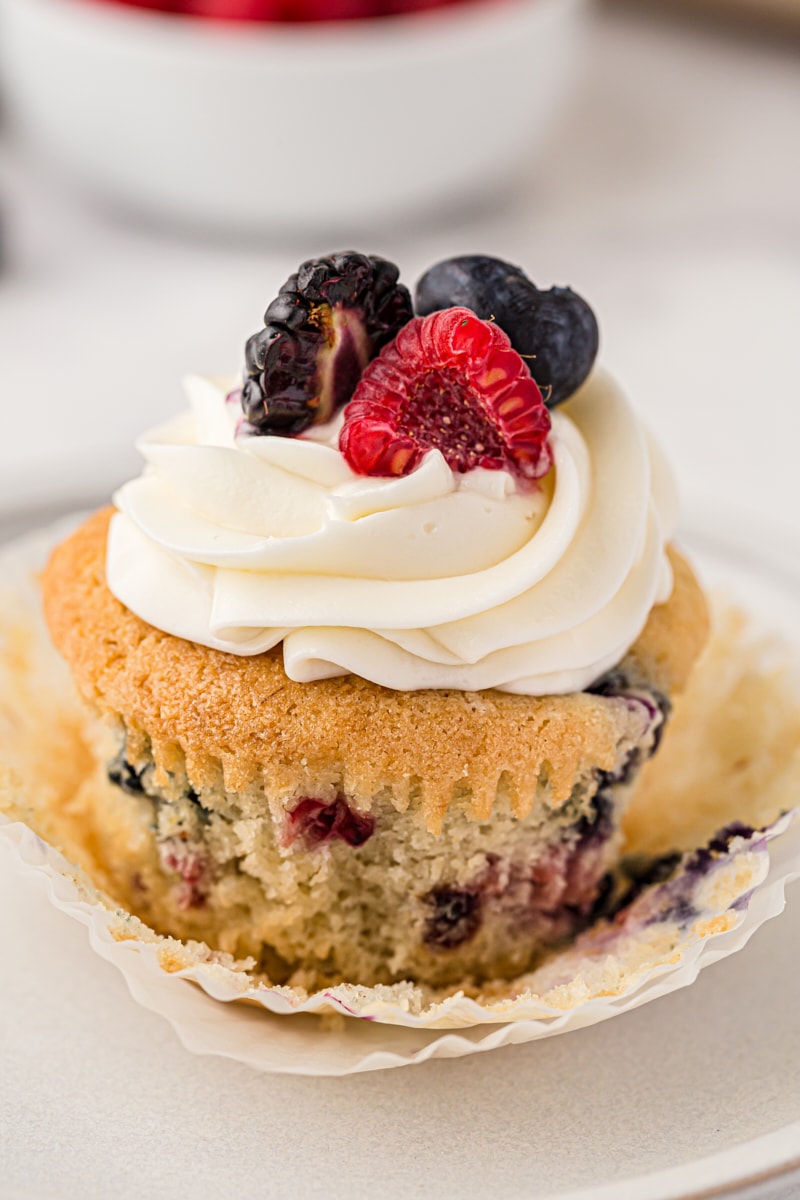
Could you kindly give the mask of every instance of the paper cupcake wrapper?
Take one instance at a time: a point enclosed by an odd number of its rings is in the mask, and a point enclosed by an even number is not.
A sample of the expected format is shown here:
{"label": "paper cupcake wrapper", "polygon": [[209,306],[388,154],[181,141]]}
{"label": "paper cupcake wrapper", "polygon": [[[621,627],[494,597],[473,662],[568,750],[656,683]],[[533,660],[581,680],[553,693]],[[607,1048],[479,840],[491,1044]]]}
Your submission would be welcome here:
{"label": "paper cupcake wrapper", "polygon": [[[260,1070],[313,1075],[337,1075],[422,1062],[432,1057],[454,1057],[549,1036],[601,1022],[692,983],[702,968],[740,949],[760,925],[783,910],[786,884],[800,873],[800,810],[793,809],[760,830],[731,826],[706,846],[687,853],[666,877],[643,886],[615,916],[597,923],[570,946],[524,977],[485,986],[480,994],[434,995],[410,983],[373,987],[344,984],[309,995],[299,988],[268,986],[251,976],[244,965],[201,944],[161,937],[98,891],[89,878],[21,821],[0,818],[0,834],[15,846],[20,887],[44,877],[54,906],[87,926],[93,949],[122,972],[136,1001],[167,1018],[190,1051],[228,1056]],[[0,555],[3,584],[30,607],[36,596],[32,576],[48,550],[66,531],[63,524],[7,547]],[[39,628],[40,658],[51,653]]]}
{"label": "paper cupcake wrapper", "polygon": [[[596,927],[529,977],[531,991],[511,1000],[479,1002],[458,994],[417,1014],[409,1011],[410,996],[399,989],[341,986],[302,999],[290,989],[259,986],[207,948],[158,937],[124,912],[108,907],[86,878],[22,822],[3,822],[0,833],[16,847],[21,886],[43,876],[54,907],[87,926],[92,948],[121,971],[135,1000],[168,1020],[186,1047],[195,1053],[223,1055],[263,1071],[310,1075],[339,1075],[419,1063],[434,1057],[455,1057],[543,1038],[598,1023],[691,984],[702,968],[740,950],[759,927],[784,909],[786,884],[800,875],[800,823],[787,814],[765,832],[731,839],[730,848],[701,871],[696,861],[665,883],[645,889],[619,922]],[[337,1022],[320,1021],[319,1014],[342,1013]]]}

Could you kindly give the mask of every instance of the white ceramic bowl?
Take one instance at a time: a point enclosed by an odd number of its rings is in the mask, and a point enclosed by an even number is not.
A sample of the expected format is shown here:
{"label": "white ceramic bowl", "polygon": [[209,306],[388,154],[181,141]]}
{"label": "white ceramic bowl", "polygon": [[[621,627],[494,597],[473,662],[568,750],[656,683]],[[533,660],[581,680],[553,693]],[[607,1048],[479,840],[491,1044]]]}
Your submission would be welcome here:
{"label": "white ceramic bowl", "polygon": [[320,25],[229,26],[79,0],[0,0],[0,70],[8,110],[25,136],[47,156],[103,196],[150,215],[200,227],[247,233],[331,231],[388,225],[459,200],[471,200],[501,186],[534,150],[575,73],[586,0],[486,0],[409,16]]}

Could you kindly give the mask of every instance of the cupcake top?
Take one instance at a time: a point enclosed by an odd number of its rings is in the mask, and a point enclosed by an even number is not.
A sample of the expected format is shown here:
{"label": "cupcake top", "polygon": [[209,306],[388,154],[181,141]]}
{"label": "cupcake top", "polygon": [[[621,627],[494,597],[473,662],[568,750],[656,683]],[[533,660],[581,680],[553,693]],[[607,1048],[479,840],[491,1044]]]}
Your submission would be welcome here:
{"label": "cupcake top", "polygon": [[568,288],[541,292],[515,267],[475,255],[438,264],[417,285],[416,318],[394,267],[382,260],[348,253],[304,264],[266,311],[264,328],[248,342],[244,383],[188,379],[191,410],[139,440],[146,471],[119,491],[108,540],[107,577],[113,595],[152,626],[199,644],[241,656],[258,655],[280,644],[287,677],[299,683],[352,674],[390,689],[495,689],[534,696],[582,691],[623,658],[643,629],[652,606],[667,601],[674,583],[665,547],[676,521],[675,493],[668,467],[615,383],[593,365],[598,336],[590,308]]}
{"label": "cupcake top", "polygon": [[[548,802],[555,808],[565,805],[587,761],[611,771],[621,738],[640,736],[641,707],[621,697],[582,693],[536,698],[493,691],[418,690],[406,692],[383,688],[354,675],[301,684],[286,677],[280,646],[261,656],[232,655],[161,632],[119,602],[106,585],[105,561],[110,509],[93,516],[55,551],[43,576],[44,607],[53,640],[70,665],[81,695],[100,713],[124,728],[126,757],[134,765],[153,760],[163,772],[184,772],[194,789],[218,785],[221,771],[227,791],[241,791],[262,778],[289,795],[317,795],[321,781],[329,780],[346,795],[370,795],[387,788],[398,809],[419,803],[431,831],[438,831],[449,805],[467,794],[471,819],[488,819],[501,787],[513,796],[513,813],[521,819],[531,810],[540,777],[548,779]],[[675,582],[668,603],[653,608],[644,630],[620,666],[628,685],[670,695],[682,688],[708,632],[704,597],[688,565],[670,549]]]}

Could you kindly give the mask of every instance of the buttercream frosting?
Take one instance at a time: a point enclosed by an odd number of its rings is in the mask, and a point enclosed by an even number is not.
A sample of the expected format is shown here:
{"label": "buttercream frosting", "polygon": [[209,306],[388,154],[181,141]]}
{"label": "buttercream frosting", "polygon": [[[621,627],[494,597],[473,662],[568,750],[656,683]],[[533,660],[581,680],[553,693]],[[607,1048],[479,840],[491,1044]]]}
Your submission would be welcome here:
{"label": "buttercream frosting", "polygon": [[392,689],[449,688],[472,691],[487,688],[536,695],[581,691],[622,658],[641,632],[652,605],[668,599],[673,581],[664,548],[674,528],[678,504],[670,471],[617,384],[597,370],[576,394],[552,414],[553,470],[534,488],[499,470],[454,474],[438,451],[431,451],[413,473],[394,480],[354,475],[338,450],[339,417],[296,438],[245,435],[225,382],[189,377],[190,410],[143,436],[137,444],[146,462],[144,473],[118,490],[107,551],[107,576],[111,591],[136,614],[163,631],[237,655],[257,655],[281,643],[287,676],[302,683],[351,672]]}

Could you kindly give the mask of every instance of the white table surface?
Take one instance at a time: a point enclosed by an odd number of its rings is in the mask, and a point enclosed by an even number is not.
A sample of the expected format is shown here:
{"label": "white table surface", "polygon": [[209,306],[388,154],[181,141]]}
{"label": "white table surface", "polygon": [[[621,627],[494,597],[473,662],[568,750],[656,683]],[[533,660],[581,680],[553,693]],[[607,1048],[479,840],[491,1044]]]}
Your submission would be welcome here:
{"label": "white table surface", "polygon": [[[37,1197],[172,1196],[383,1196],[538,1197],[599,1181],[609,1129],[630,1122],[628,1153],[615,1167],[621,1177],[665,1169],[778,1133],[800,1111],[798,998],[770,991],[775,958],[789,943],[800,964],[797,886],[788,914],[760,932],[746,952],[712,969],[692,989],[597,1029],[471,1059],[341,1081],[261,1077],[231,1063],[189,1056],[162,1020],[137,1008],[112,968],[94,958],[82,930],[51,910],[43,895],[10,893],[0,867],[0,1195]],[[592,300],[601,321],[604,356],[660,436],[687,495],[730,511],[748,538],[766,517],[796,537],[800,487],[800,154],[800,49],[605,16],[595,28],[584,78],[546,151],[493,211],[462,211],[422,230],[391,230],[353,243],[401,262],[408,280],[448,253],[492,252],[522,263],[539,283],[570,283]],[[56,505],[99,499],[138,466],[130,444],[135,433],[179,408],[183,371],[230,372],[277,286],[302,257],[332,249],[327,243],[259,247],[204,245],[127,223],[86,203],[0,138],[0,190],[9,262],[0,276],[0,533]],[[695,1135],[676,1145],[663,1136],[669,1103],[695,1106]],[[716,1083],[701,1095],[681,1092],[681,1063],[701,1056]],[[785,1022],[785,1056],[760,1062],[758,1028],[763,1021]],[[726,1025],[726,989],[751,989],[752,1026]],[[725,1089],[748,1089],[754,1100],[747,1125],[725,1121]],[[571,1153],[553,1153],[554,1139],[566,1140]],[[659,1061],[643,1060],[659,1044]]]}

